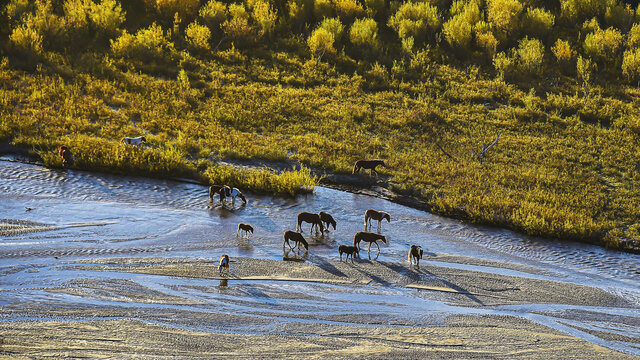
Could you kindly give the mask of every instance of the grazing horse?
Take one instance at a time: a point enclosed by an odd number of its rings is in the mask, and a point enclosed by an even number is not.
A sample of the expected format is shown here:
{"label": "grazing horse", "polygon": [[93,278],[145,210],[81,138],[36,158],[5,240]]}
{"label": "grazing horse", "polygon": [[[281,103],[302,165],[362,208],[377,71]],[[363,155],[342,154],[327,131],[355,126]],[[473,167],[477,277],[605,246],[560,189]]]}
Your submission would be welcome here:
{"label": "grazing horse", "polygon": [[143,136],[140,136],[136,137],[125,137],[121,140],[123,144],[125,144],[137,146],[144,142],[146,142],[146,138]]}
{"label": "grazing horse", "polygon": [[374,173],[378,174],[376,170],[374,169],[378,166],[382,166],[386,167],[386,165],[383,160],[379,160],[375,159],[377,160],[360,160],[356,161],[353,169],[353,173],[359,173],[361,168],[362,169],[368,169],[370,170],[370,174],[371,176],[373,172]]}
{"label": "grazing horse", "polygon": [[350,255],[353,264],[353,258],[356,257],[360,258],[359,254],[359,250],[356,246],[340,245],[338,249],[340,256],[340,261],[342,261],[342,253],[346,254],[345,263],[348,259]]}
{"label": "grazing horse", "polygon": [[385,219],[389,222],[390,222],[390,216],[389,214],[384,212],[378,211],[372,209],[368,209],[365,213],[364,223],[365,227],[365,230],[367,230],[367,226],[368,224],[370,229],[371,225],[371,220],[377,220],[378,224],[377,229],[380,230],[381,228],[381,222],[384,218]]}
{"label": "grazing horse", "polygon": [[226,197],[231,197],[232,203],[233,204],[235,204],[235,199],[236,197],[240,198],[243,202],[243,205],[247,203],[245,196],[241,193],[239,189],[235,188],[231,188],[227,186],[225,186],[219,191],[220,197],[220,201],[221,203],[226,201]]}
{"label": "grazing horse", "polygon": [[317,214],[306,212],[300,212],[297,216],[297,224],[296,231],[303,232],[301,224],[304,222],[311,223],[310,233],[312,232],[314,227],[316,228],[316,236],[319,228],[322,235],[324,233],[324,228],[323,224],[319,215]]}
{"label": "grazing horse", "polygon": [[74,159],[72,154],[68,147],[65,145],[63,145],[59,148],[58,153],[59,155],[62,159],[62,166],[66,168],[73,165]]}
{"label": "grazing horse", "polygon": [[319,215],[321,221],[324,225],[324,227],[328,230],[330,225],[333,226],[334,230],[336,230],[336,222],[333,217],[329,214],[325,212],[321,212],[317,215]]}
{"label": "grazing horse", "polygon": [[222,274],[224,268],[226,271],[228,275],[229,271],[229,256],[226,254],[224,254],[220,256],[219,267],[219,273]]}
{"label": "grazing horse", "polygon": [[[284,237],[283,248],[285,243],[292,249],[296,247],[300,247],[301,244],[305,249],[307,252],[308,250],[308,244],[307,242],[302,235],[298,232],[290,231],[289,230],[284,232]],[[296,243],[296,246],[292,247],[291,246],[290,241]]]}
{"label": "grazing horse", "polygon": [[411,265],[412,264],[413,264],[415,258],[415,263],[418,268],[420,259],[422,259],[423,255],[423,251],[420,246],[415,245],[411,245],[411,246],[408,253],[408,259]]}
{"label": "grazing horse", "polygon": [[360,241],[364,241],[369,243],[368,253],[370,250],[372,243],[376,244],[378,248],[378,252],[380,252],[379,246],[377,242],[379,240],[386,244],[387,242],[385,236],[379,234],[368,232],[359,232],[354,236],[353,245],[360,249]]}
{"label": "grazing horse", "polygon": [[239,223],[238,226],[237,235],[239,235],[239,231],[244,231],[243,236],[247,236],[248,238],[248,235],[249,231],[252,235],[254,231],[254,230],[252,226],[248,224],[243,223]]}

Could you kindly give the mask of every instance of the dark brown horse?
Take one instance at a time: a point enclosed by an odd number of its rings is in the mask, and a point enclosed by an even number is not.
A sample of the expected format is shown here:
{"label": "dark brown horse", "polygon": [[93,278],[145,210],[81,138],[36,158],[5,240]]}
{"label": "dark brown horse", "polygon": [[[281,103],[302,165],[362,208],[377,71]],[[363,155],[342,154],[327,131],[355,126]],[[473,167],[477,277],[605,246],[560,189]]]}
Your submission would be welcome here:
{"label": "dark brown horse", "polygon": [[[292,249],[301,245],[308,251],[308,244],[306,240],[304,238],[299,232],[289,231],[285,231],[284,236],[283,248],[285,243]],[[291,246],[290,241],[296,243],[296,246],[292,247]]]}
{"label": "dark brown horse", "polygon": [[324,228],[323,224],[319,215],[317,214],[306,212],[300,212],[297,216],[297,225],[296,230],[302,232],[303,232],[302,227],[303,222],[311,223],[310,233],[312,232],[314,227],[316,228],[316,236],[319,228],[321,233],[324,234]]}
{"label": "dark brown horse", "polygon": [[239,231],[243,231],[243,236],[248,236],[248,232],[249,233],[253,234],[254,230],[252,226],[248,224],[243,223],[239,223],[238,226],[237,231],[237,235],[239,235]]}
{"label": "dark brown horse", "polygon": [[365,227],[365,230],[367,230],[367,225],[371,228],[371,220],[377,220],[378,224],[377,229],[380,230],[381,228],[381,222],[384,218],[385,219],[389,222],[390,222],[390,216],[389,214],[384,212],[378,211],[372,209],[368,209],[365,213],[364,223]]}
{"label": "dark brown horse", "polygon": [[415,263],[418,268],[420,259],[422,259],[423,255],[423,251],[420,246],[415,245],[411,245],[411,246],[408,253],[408,259],[411,265],[412,264],[413,264],[415,259]]}
{"label": "dark brown horse", "polygon": [[371,245],[374,243],[378,246],[378,253],[380,250],[379,246],[377,242],[379,240],[386,244],[387,242],[385,236],[379,234],[368,232],[359,232],[354,236],[353,245],[360,249],[360,241],[368,242],[369,244],[368,252],[370,252]]}
{"label": "dark brown horse", "polygon": [[359,250],[356,246],[340,245],[338,249],[340,256],[340,261],[342,261],[342,253],[346,254],[345,262],[346,261],[347,261],[350,255],[353,264],[353,258],[356,257],[360,258],[359,255]]}
{"label": "dark brown horse", "polygon": [[377,160],[360,160],[356,161],[353,169],[353,173],[359,173],[361,168],[362,169],[369,169],[370,171],[370,176],[374,173],[378,174],[376,170],[375,170],[377,166],[382,166],[386,167],[386,165],[383,160],[375,159]]}
{"label": "dark brown horse", "polygon": [[209,188],[209,198],[212,203],[213,201],[213,196],[216,194],[220,195],[220,191],[226,186],[218,185],[211,185]]}
{"label": "dark brown horse", "polygon": [[333,217],[329,214],[325,212],[321,212],[318,214],[320,218],[326,229],[328,229],[330,225],[333,226],[334,230],[336,230],[336,222]]}
{"label": "dark brown horse", "polygon": [[74,159],[72,154],[68,147],[65,145],[63,145],[59,148],[58,153],[59,155],[62,159],[62,166],[66,168],[67,167],[69,167],[73,165]]}

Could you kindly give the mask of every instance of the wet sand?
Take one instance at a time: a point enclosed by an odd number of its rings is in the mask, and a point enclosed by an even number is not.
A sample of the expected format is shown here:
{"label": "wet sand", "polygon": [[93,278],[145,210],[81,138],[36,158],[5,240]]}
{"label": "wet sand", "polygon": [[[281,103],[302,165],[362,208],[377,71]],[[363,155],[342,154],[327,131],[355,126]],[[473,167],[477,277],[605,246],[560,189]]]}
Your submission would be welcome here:
{"label": "wet sand", "polygon": [[[319,188],[314,195],[290,199],[250,196],[248,206],[232,208],[206,202],[206,187],[169,181],[50,171],[36,166],[0,163],[0,337],[0,359],[88,357],[133,358],[229,358],[400,358],[632,358],[640,356],[640,265],[636,256],[583,245],[563,244],[519,236],[507,231],[471,226],[370,197]],[[337,244],[348,243],[354,232],[362,230],[361,214],[367,207],[390,210],[393,222],[381,226],[390,241],[381,247],[380,257],[369,260],[365,249],[354,263],[338,260]],[[308,254],[282,249],[282,231],[291,229],[293,216],[301,210],[328,211],[338,219],[338,229],[318,238],[305,233],[311,245]],[[408,265],[405,252],[410,243],[422,245],[426,252],[419,269]],[[237,222],[252,223],[257,231],[249,240],[235,236]],[[230,275],[220,276],[216,262],[222,252],[231,255]]]}

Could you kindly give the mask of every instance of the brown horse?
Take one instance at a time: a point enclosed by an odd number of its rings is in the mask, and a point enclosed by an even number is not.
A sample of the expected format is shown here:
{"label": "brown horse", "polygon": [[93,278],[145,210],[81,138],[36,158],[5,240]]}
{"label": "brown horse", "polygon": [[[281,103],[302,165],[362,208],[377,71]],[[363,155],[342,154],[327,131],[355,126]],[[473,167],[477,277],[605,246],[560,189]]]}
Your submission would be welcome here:
{"label": "brown horse", "polygon": [[342,253],[346,254],[345,262],[346,261],[347,261],[350,255],[353,263],[353,258],[356,257],[360,258],[359,255],[359,250],[356,246],[340,245],[338,249],[340,256],[340,261],[342,261]]}
{"label": "brown horse", "polygon": [[422,259],[423,255],[423,251],[420,246],[415,245],[411,245],[411,246],[408,253],[408,259],[411,265],[412,264],[413,264],[415,259],[415,263],[418,268],[420,259]]}
{"label": "brown horse", "polygon": [[323,224],[319,215],[317,214],[306,212],[300,212],[297,216],[297,224],[296,231],[303,232],[302,227],[303,222],[311,223],[310,233],[312,232],[314,227],[316,228],[316,236],[318,232],[319,227],[321,234],[324,234],[324,228]]}
{"label": "brown horse", "polygon": [[63,145],[59,148],[58,153],[59,155],[62,159],[62,166],[66,168],[67,167],[69,167],[73,165],[74,159],[72,154],[68,147],[65,145]]}
{"label": "brown horse", "polygon": [[227,275],[229,271],[229,257],[227,254],[223,254],[222,256],[221,254],[219,265],[219,273],[221,274],[224,268],[225,270],[226,268]]}
{"label": "brown horse", "polygon": [[[283,248],[285,243],[292,249],[301,245],[305,248],[306,251],[308,251],[308,244],[307,242],[302,235],[298,232],[290,231],[289,230],[284,232],[284,237]],[[292,247],[291,246],[290,241],[296,243],[296,246]]]}
{"label": "brown horse", "polygon": [[375,159],[377,160],[360,160],[356,161],[353,169],[353,173],[359,173],[361,168],[362,169],[369,169],[370,171],[370,176],[374,173],[378,174],[376,170],[375,170],[377,166],[382,166],[386,167],[386,165],[383,160]]}
{"label": "brown horse", "polygon": [[226,186],[218,185],[211,185],[209,188],[209,198],[212,203],[213,201],[213,196],[216,194],[220,194],[220,191]]}
{"label": "brown horse", "polygon": [[239,231],[243,231],[243,236],[248,236],[249,231],[252,235],[254,231],[254,230],[252,226],[248,224],[242,223],[240,223],[238,224],[237,235],[239,235]]}
{"label": "brown horse", "polygon": [[334,230],[336,230],[336,222],[333,217],[329,214],[325,212],[321,212],[318,214],[320,218],[326,229],[328,229],[330,225],[333,226]]}
{"label": "brown horse", "polygon": [[372,243],[376,244],[378,248],[378,252],[380,252],[379,246],[377,242],[379,240],[386,244],[387,242],[385,236],[379,234],[368,232],[359,232],[354,236],[353,245],[360,249],[360,241],[368,242],[369,244],[368,253],[370,250]]}
{"label": "brown horse", "polygon": [[371,225],[371,220],[377,220],[378,224],[377,229],[380,230],[381,228],[381,222],[384,218],[385,219],[389,222],[390,222],[390,216],[389,214],[384,212],[378,211],[372,209],[368,209],[365,213],[364,223],[365,227],[365,230],[367,230],[367,226],[368,224],[370,229]]}

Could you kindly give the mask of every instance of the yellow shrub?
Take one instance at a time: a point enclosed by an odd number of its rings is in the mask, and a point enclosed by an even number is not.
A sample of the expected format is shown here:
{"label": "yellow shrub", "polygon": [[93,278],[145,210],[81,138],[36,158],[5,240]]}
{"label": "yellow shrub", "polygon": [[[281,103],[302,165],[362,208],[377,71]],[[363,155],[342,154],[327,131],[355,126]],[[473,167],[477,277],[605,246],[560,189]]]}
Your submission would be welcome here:
{"label": "yellow shrub", "polygon": [[193,48],[197,50],[207,50],[211,48],[209,44],[211,37],[211,32],[208,27],[199,24],[195,21],[189,25],[185,31],[185,38],[188,44]]}

